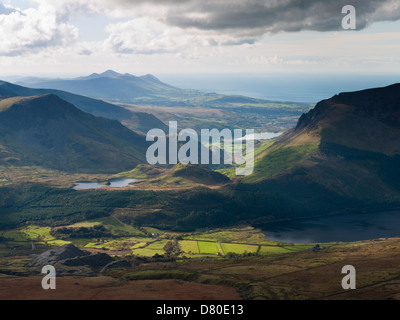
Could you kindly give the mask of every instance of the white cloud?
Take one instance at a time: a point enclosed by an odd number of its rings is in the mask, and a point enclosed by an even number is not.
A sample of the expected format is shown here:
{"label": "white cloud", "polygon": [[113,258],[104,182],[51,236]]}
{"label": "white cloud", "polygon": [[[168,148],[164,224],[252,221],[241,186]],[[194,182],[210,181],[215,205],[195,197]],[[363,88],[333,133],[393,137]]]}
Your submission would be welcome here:
{"label": "white cloud", "polygon": [[105,47],[117,53],[128,54],[134,53],[139,54],[172,53],[182,53],[200,47],[231,46],[254,43],[255,39],[245,34],[241,35],[231,35],[219,34],[213,31],[194,30],[185,30],[178,27],[172,27],[160,21],[153,18],[144,17],[108,25],[105,30],[109,35],[105,42]]}
{"label": "white cloud", "polygon": [[29,52],[35,52],[41,48],[55,46],[66,46],[78,38],[78,29],[67,23],[58,21],[57,13],[54,7],[46,4],[42,4],[35,8],[31,8],[24,10],[20,10],[16,8],[8,7],[8,13],[0,14],[0,55],[17,55]]}
{"label": "white cloud", "polygon": [[105,30],[109,35],[105,42],[105,46],[115,52],[120,53],[140,53],[147,54],[173,52],[188,45],[189,37],[176,28],[169,28],[158,21],[146,18],[140,18],[124,22],[108,25]]}

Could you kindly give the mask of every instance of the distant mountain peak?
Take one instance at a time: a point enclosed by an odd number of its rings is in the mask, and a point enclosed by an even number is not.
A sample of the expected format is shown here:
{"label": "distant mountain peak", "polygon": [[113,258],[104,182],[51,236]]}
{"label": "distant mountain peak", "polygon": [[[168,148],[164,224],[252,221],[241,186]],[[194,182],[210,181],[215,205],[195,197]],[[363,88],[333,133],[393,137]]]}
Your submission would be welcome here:
{"label": "distant mountain peak", "polygon": [[108,69],[110,70],[107,70],[102,73],[93,73],[87,77],[83,77],[81,78],[91,79],[103,77],[115,78],[124,77],[141,78],[139,79],[156,82],[161,82],[158,78],[151,74],[146,74],[142,76],[138,77],[133,75],[129,73],[125,73],[123,74],[113,71],[115,70]]}
{"label": "distant mountain peak", "polygon": [[[192,95],[192,93],[172,86],[162,82],[154,76],[149,74],[142,76],[137,76],[127,73],[118,73],[112,70],[107,70],[102,73],[94,73],[88,76],[84,76],[72,79],[62,79],[39,82],[30,84],[31,87],[35,88],[59,90],[65,91],[70,93],[98,99],[121,102],[129,102],[127,103],[137,102],[149,104],[157,103],[166,104],[171,104],[170,98],[174,99],[173,105],[176,105],[175,98],[181,99]],[[4,89],[0,93],[3,96],[9,96],[9,93],[4,91],[7,88],[1,88]]]}
{"label": "distant mountain peak", "polygon": [[123,75],[121,74],[116,72],[110,69],[105,71],[104,72],[99,74],[100,73],[93,73],[86,77],[81,77],[77,79],[88,79],[86,80],[94,79],[102,77],[107,77],[111,78],[120,77]]}
{"label": "distant mountain peak", "polygon": [[144,80],[148,80],[158,82],[160,82],[160,80],[156,77],[155,76],[150,74],[147,74],[139,77]]}
{"label": "distant mountain peak", "polygon": [[107,70],[99,75],[109,77],[121,76],[122,74],[116,72],[110,69],[108,70]]}

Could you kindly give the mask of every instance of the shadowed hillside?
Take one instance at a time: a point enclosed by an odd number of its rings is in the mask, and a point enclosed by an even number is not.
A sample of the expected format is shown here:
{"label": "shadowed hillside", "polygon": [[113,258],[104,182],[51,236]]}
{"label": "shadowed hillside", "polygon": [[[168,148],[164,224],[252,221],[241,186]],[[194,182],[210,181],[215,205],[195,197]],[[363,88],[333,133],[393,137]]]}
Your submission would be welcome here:
{"label": "shadowed hillside", "polygon": [[144,137],[133,132],[122,125],[117,121],[93,116],[78,109],[71,104],[54,95],[44,95],[31,97],[16,97],[0,100],[0,160],[3,164],[26,165],[35,165],[72,172],[94,172],[98,173],[117,172],[130,169],[145,161],[146,142]]}
{"label": "shadowed hillside", "polygon": [[254,174],[247,177],[242,182],[252,183],[286,199],[300,210],[310,205],[321,212],[328,212],[332,210],[342,210],[357,203],[356,207],[380,204],[389,206],[400,201],[400,84],[387,87],[340,94],[320,102],[309,112],[301,116],[296,127],[285,133],[257,159]]}

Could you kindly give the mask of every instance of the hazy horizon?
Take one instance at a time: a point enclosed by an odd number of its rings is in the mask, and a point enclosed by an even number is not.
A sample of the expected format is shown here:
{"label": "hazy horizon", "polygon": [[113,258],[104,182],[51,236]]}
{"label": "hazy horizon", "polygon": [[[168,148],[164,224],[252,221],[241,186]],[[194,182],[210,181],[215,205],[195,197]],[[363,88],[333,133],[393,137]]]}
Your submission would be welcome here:
{"label": "hazy horizon", "polygon": [[[240,95],[262,99],[283,101],[306,102],[315,103],[319,101],[330,97],[341,92],[346,92],[386,86],[400,82],[400,75],[396,74],[370,73],[355,73],[349,74],[327,73],[299,73],[295,74],[287,73],[153,73],[157,78],[166,83],[184,89],[189,89],[198,90],[204,92],[212,92],[229,95]],[[54,78],[71,79],[84,76],[88,76],[90,74],[79,73],[81,74],[69,75],[56,74],[48,77],[43,76],[43,78]],[[0,80],[15,82],[22,81],[29,76],[0,77]],[[95,73],[101,73],[106,70],[100,70]],[[145,74],[132,74],[136,76],[140,76]]]}

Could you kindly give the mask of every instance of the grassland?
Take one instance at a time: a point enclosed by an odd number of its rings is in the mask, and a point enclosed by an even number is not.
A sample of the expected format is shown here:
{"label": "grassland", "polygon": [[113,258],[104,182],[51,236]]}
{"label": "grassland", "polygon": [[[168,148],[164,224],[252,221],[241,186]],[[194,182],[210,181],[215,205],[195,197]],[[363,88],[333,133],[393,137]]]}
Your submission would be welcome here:
{"label": "grassland", "polygon": [[[140,256],[149,257],[170,255],[164,249],[165,245],[171,240],[175,242],[180,251],[174,253],[175,259],[186,258],[201,259],[205,257],[222,258],[228,256],[244,256],[249,255],[258,256],[297,252],[303,252],[313,248],[315,244],[293,244],[281,243],[267,240],[261,230],[248,226],[241,226],[208,230],[200,230],[192,232],[172,232],[149,227],[143,228],[138,228],[123,222],[115,216],[107,216],[62,226],[48,227],[32,224],[27,226],[0,232],[0,254],[3,247],[5,255],[11,252],[6,248],[19,248],[24,252],[34,245],[38,248],[44,248],[60,246],[71,242],[80,247],[105,251],[114,256]],[[65,233],[58,233],[60,228],[72,230],[84,230],[87,234],[81,232],[79,237],[65,237]],[[92,229],[102,226],[106,236],[93,237]],[[350,246],[352,244],[342,243],[327,243],[322,246],[326,248]],[[19,251],[17,249],[12,255],[18,255]]]}
{"label": "grassland", "polygon": [[286,253],[291,251],[281,246],[260,246],[260,248],[258,252],[260,255],[271,254]]}
{"label": "grassland", "polygon": [[221,252],[217,243],[213,242],[198,241],[199,252],[202,254],[221,254]]}
{"label": "grassland", "polygon": [[178,242],[181,248],[185,253],[190,254],[198,254],[200,253],[198,245],[198,241],[194,240],[183,240]]}
{"label": "grassland", "polygon": [[[263,140],[258,140],[254,141],[254,155],[255,161],[257,164],[260,159],[261,159],[261,155],[274,143],[276,139],[274,137],[273,139]],[[225,168],[215,168],[214,170],[221,173],[225,175],[231,179],[234,180],[238,179],[238,177],[235,172],[236,168],[233,166]]]}
{"label": "grassland", "polygon": [[62,227],[67,228],[80,228],[84,227],[89,228],[99,225],[104,226],[114,236],[125,237],[129,236],[130,237],[144,237],[145,233],[139,229],[130,225],[123,223],[114,217],[112,216],[106,216],[108,217],[103,217],[76,223]]}
{"label": "grassland", "polygon": [[[144,228],[138,229],[125,224],[114,217],[107,217],[68,225],[69,228],[92,228],[101,224],[109,230],[114,230],[114,234],[109,239],[70,239],[73,243],[85,249],[101,250],[113,256],[120,256],[126,259],[135,259],[140,256],[150,258],[132,268],[112,270],[106,274],[124,282],[150,280],[165,281],[169,279],[201,284],[223,285],[234,288],[246,299],[294,299],[359,298],[341,289],[341,267],[346,264],[351,264],[357,267],[357,286],[362,297],[374,298],[372,288],[382,297],[395,296],[395,292],[399,287],[396,281],[400,275],[398,268],[400,253],[400,239],[382,239],[349,243],[327,243],[321,244],[320,250],[308,250],[316,244],[296,244],[280,243],[267,240],[261,230],[248,226],[241,226],[191,232],[171,232],[154,228]],[[66,243],[52,235],[53,228],[34,225],[0,232],[0,274],[14,274],[27,277],[31,274],[25,266],[32,252],[37,253]],[[168,256],[164,248],[169,241],[175,241],[181,250],[178,255]],[[155,257],[170,257],[166,260],[159,260]],[[385,284],[387,290],[382,289],[381,284]],[[32,242],[36,248],[32,251]]]}
{"label": "grassland", "polygon": [[113,178],[126,178],[141,179],[145,179],[152,178],[156,176],[161,174],[166,171],[166,169],[160,168],[155,167],[155,166],[143,164],[140,164],[132,170],[125,172],[123,172],[113,175],[112,179]]}
{"label": "grassland", "polygon": [[44,243],[53,246],[60,246],[71,242],[59,239],[56,238],[50,234],[51,227],[44,227],[31,225],[29,226],[20,228],[13,230],[0,232],[0,236],[13,243],[35,242],[36,243],[42,244]]}
{"label": "grassland", "polygon": [[222,243],[221,246],[225,254],[230,253],[238,254],[251,253],[257,253],[258,249],[259,251],[259,246],[255,245],[240,244],[226,243]]}
{"label": "grassland", "polygon": [[253,174],[245,178],[244,181],[251,182],[272,178],[277,174],[289,171],[299,164],[307,160],[312,152],[318,149],[318,145],[306,145],[304,146],[290,146],[286,148],[280,148],[276,149],[272,147],[264,153],[255,159],[255,168]]}
{"label": "grassland", "polygon": [[194,232],[189,235],[183,237],[188,240],[198,240],[231,243],[260,244],[274,245],[277,243],[266,239],[264,234],[258,229],[256,229],[250,226],[240,226],[235,228],[225,228],[210,230],[206,231]]}
{"label": "grassland", "polygon": [[151,257],[157,254],[159,255],[163,255],[165,254],[164,247],[168,241],[169,240],[165,239],[146,243],[144,247],[132,250],[132,254],[135,255],[143,256],[147,256]]}
{"label": "grassland", "polygon": [[[119,221],[116,217],[110,216],[86,221],[60,227],[46,227],[33,225],[0,232],[0,236],[3,240],[2,243],[8,247],[19,245],[26,249],[31,247],[32,243],[36,245],[55,246],[60,246],[71,242],[78,246],[89,249],[108,251],[113,255],[124,256],[139,256],[152,257],[156,255],[166,255],[164,248],[168,241],[175,240],[181,251],[179,257],[195,258],[224,256],[228,254],[244,255],[249,254],[274,254],[297,251],[304,251],[314,246],[312,245],[283,244],[267,240],[261,230],[248,226],[194,232],[190,233],[176,232],[168,232],[153,228],[137,228]],[[89,236],[85,238],[61,238],[56,231],[61,228],[74,229],[86,228]],[[109,232],[109,237],[90,238],[90,229],[100,225]]]}
{"label": "grassland", "polygon": [[0,165],[0,186],[7,186],[29,182],[39,183],[55,187],[65,188],[69,188],[75,185],[77,181],[100,182],[108,179],[112,176],[103,174],[84,174],[76,173],[78,174],[69,173],[37,166],[26,166]]}
{"label": "grassland", "polygon": [[0,258],[2,257],[28,255],[37,250],[41,251],[49,248],[50,247],[58,247],[71,242],[53,237],[50,233],[51,228],[32,225],[29,226],[23,227],[11,230],[0,231]]}

